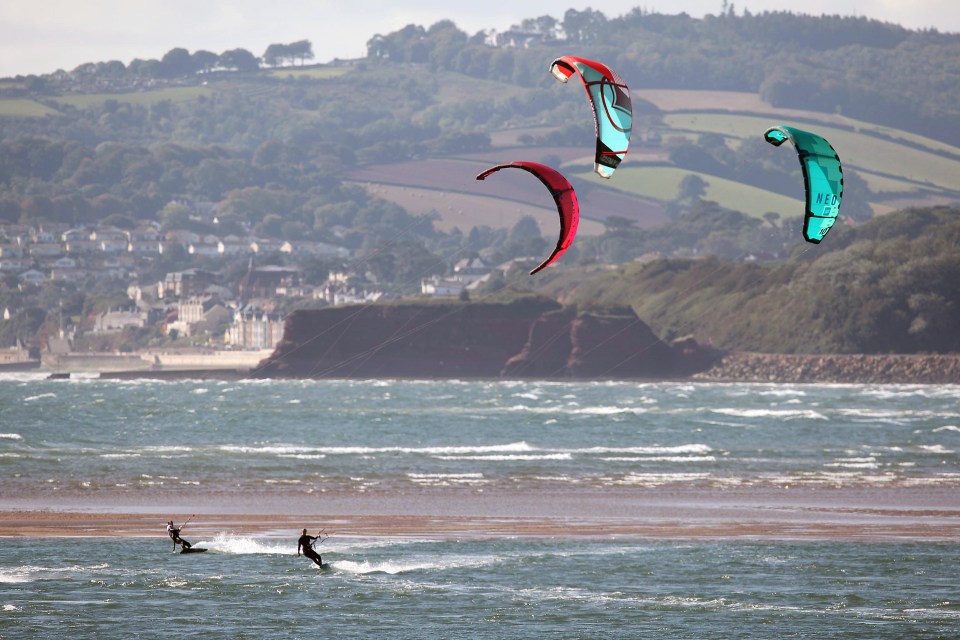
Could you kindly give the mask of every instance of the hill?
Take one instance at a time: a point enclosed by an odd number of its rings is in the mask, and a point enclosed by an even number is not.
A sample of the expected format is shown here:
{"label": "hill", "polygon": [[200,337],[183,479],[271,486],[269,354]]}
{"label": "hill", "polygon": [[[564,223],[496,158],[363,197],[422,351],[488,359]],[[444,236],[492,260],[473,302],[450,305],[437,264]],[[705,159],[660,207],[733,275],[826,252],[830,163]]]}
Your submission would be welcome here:
{"label": "hill", "polygon": [[856,228],[845,228],[819,245],[795,252],[788,260],[775,264],[738,263],[711,258],[695,260],[663,259],[619,266],[616,270],[564,275],[545,285],[540,291],[582,308],[627,304],[663,338],[694,335],[720,349],[782,353],[813,354],[960,353],[960,338],[955,330],[960,321],[960,207],[906,210],[885,216]]}
{"label": "hill", "polygon": [[[926,315],[904,339],[895,322],[875,329],[889,337],[837,336],[792,299],[765,297],[752,284],[751,275],[776,273],[812,256],[832,253],[863,229],[905,207],[952,205],[960,199],[960,36],[907,29],[863,19],[727,12],[702,19],[635,10],[614,20],[590,10],[565,12],[563,20],[537,20],[495,37],[469,35],[447,20],[371,38],[366,58],[331,65],[271,66],[242,49],[216,54],[173,49],[160,60],[88,63],[68,72],[0,80],[0,257],[4,260],[0,307],[18,319],[0,322],[0,342],[54,334],[63,317],[79,321],[127,299],[131,273],[147,284],[191,267],[209,271],[223,288],[236,287],[250,255],[213,255],[216,243],[276,248],[259,259],[301,268],[309,285],[321,286],[329,273],[344,273],[393,295],[414,295],[425,278],[451,276],[459,260],[480,256],[491,266],[546,253],[556,237],[556,216],[548,193],[526,174],[506,172],[479,184],[473,177],[487,165],[511,160],[533,160],[559,167],[575,186],[582,206],[581,234],[556,267],[533,278],[501,268],[478,295],[509,285],[550,290],[571,301],[588,288],[563,288],[585,279],[632,302],[639,317],[667,333],[683,333],[688,326],[723,346],[789,350],[920,349]],[[595,136],[591,112],[581,87],[556,83],[547,71],[551,59],[568,52],[605,61],[627,81],[632,91],[634,127],[630,153],[610,181],[591,173]],[[845,165],[841,221],[820,248],[800,247],[798,226],[804,192],[796,153],[765,144],[761,132],[775,123],[816,130],[832,141]],[[130,236],[150,225],[164,238],[197,235],[208,246],[129,259],[123,275],[104,256],[78,255],[68,280],[54,278],[56,234],[96,230]],[[721,299],[701,291],[680,310],[664,290],[633,291],[634,278],[653,287],[646,264],[705,277],[704,266],[747,275],[722,285],[740,296]],[[782,341],[802,316],[823,332],[807,343]],[[740,318],[736,325],[711,325],[696,316],[713,305]],[[928,303],[902,289],[891,306],[906,316]],[[325,247],[323,258],[276,250],[284,241]],[[869,325],[854,307],[839,305],[835,322]],[[863,289],[861,307],[882,304],[885,289]],[[283,309],[321,303],[311,298],[279,303]],[[775,318],[784,330],[765,329]],[[691,285],[679,276],[671,288]]]}

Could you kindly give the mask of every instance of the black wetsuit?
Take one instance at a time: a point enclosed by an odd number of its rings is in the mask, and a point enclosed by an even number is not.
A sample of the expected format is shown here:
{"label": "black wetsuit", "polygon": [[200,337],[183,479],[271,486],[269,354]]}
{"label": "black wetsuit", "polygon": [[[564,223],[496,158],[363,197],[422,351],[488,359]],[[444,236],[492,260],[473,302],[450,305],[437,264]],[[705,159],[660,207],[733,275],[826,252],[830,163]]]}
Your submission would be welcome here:
{"label": "black wetsuit", "polygon": [[174,526],[168,525],[167,530],[170,537],[174,543],[175,549],[177,544],[181,544],[184,549],[189,549],[192,545],[188,542],[184,540],[180,536],[180,529]]}
{"label": "black wetsuit", "polygon": [[299,537],[298,542],[298,552],[299,554],[302,547],[303,555],[314,561],[318,566],[322,566],[322,557],[316,552],[312,546],[313,541],[319,538],[305,534]]}

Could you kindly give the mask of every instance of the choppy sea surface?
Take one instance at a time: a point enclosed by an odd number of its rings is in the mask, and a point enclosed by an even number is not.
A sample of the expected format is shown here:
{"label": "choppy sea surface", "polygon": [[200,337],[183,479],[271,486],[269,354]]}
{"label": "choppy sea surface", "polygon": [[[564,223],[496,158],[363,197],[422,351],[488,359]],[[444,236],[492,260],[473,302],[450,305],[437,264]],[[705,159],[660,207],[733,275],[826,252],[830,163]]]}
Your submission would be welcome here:
{"label": "choppy sea surface", "polygon": [[[799,385],[465,381],[112,381],[89,379],[47,381],[33,375],[0,376],[0,508],[21,494],[45,498],[110,494],[129,504],[148,500],[157,490],[228,492],[395,492],[421,487],[467,487],[475,490],[634,487],[960,487],[960,386]],[[332,537],[321,546],[328,569],[309,566],[288,539],[243,537],[224,532],[196,542],[211,550],[197,555],[172,554],[168,541],[137,538],[0,538],[0,638],[223,638],[637,638],[655,634],[667,638],[960,638],[960,544],[948,542],[750,541],[644,541],[617,539],[474,538],[459,540]]]}

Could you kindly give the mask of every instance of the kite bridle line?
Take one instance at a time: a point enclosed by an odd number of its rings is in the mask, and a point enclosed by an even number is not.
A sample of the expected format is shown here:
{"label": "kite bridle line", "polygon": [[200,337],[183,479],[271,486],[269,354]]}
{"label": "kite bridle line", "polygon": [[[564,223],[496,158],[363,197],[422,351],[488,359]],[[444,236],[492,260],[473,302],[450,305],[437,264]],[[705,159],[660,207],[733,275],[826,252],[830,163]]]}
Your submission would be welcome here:
{"label": "kite bridle line", "polygon": [[316,544],[321,544],[327,539],[329,539],[330,535],[325,533],[325,528],[321,530],[318,530],[318,534],[315,540],[310,543],[311,550]]}
{"label": "kite bridle line", "polygon": [[[396,243],[412,229],[419,224],[432,217],[432,212],[416,216],[413,221],[390,239],[371,253],[347,263],[345,268],[354,269],[380,255]],[[342,324],[349,321],[374,304],[367,303],[351,314],[324,330],[299,343],[293,350],[282,355],[292,355]],[[257,373],[268,365],[261,365],[248,371],[243,379],[252,379]],[[340,337],[331,344],[328,350],[334,346]]]}
{"label": "kite bridle line", "polygon": [[[354,364],[353,372],[382,348],[411,336],[434,324],[464,310],[458,307],[436,318],[431,319],[404,332],[405,327],[416,318],[411,318],[388,338],[362,352],[354,354],[345,359],[321,368],[326,355],[330,353],[360,314],[374,306],[375,302],[369,302],[322,331],[315,334],[305,341],[298,343],[295,349],[281,355],[280,359],[293,354],[324,335],[340,326],[345,325],[343,330],[330,343],[315,365],[307,374],[307,378],[325,377],[348,365]],[[471,250],[471,246],[468,244],[441,258],[432,265],[425,268],[406,284],[410,284],[434,272],[437,265],[447,263],[456,256]],[[376,252],[355,261],[355,266],[368,261],[383,251],[397,240],[400,236],[429,215],[425,214]],[[564,194],[569,189],[555,190],[539,176],[534,174],[548,189],[556,205],[556,193]],[[257,367],[247,375],[251,377],[264,367]],[[477,302],[488,296],[482,296]]]}
{"label": "kite bridle line", "polygon": [[[413,334],[435,322],[462,310],[458,308],[438,319],[428,321],[424,324],[409,331],[402,336],[396,337],[397,332],[402,331],[413,319],[408,320],[403,326],[396,330],[391,337],[368,349],[331,365],[322,370],[318,371],[324,358],[337,343],[350,327],[346,327],[328,347],[324,354],[318,360],[318,364],[308,373],[307,378],[325,377],[344,366],[356,361],[368,359],[382,348]],[[410,284],[434,272],[437,265],[445,263],[460,254],[470,251],[472,247],[468,245],[455,250],[450,254],[441,258],[430,266],[423,269],[413,278],[405,283]],[[316,338],[349,320],[353,320],[363,312],[375,306],[376,302],[370,302],[361,306],[358,310],[300,346],[304,346]],[[357,367],[363,362],[358,362]]]}

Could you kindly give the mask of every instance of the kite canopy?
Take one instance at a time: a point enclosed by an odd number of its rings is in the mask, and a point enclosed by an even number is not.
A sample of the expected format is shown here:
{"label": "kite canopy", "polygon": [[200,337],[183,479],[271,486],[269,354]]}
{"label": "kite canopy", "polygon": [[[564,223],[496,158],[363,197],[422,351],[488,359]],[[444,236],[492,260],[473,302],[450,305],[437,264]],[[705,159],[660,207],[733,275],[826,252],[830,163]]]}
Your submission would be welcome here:
{"label": "kite canopy", "polygon": [[525,170],[537,177],[549,190],[556,203],[560,220],[560,236],[555,248],[549,257],[529,274],[534,275],[554,262],[571,246],[577,231],[579,220],[579,205],[574,189],[567,179],[555,170],[548,166],[533,162],[515,161],[517,162],[496,165],[485,170],[475,178],[482,181],[489,175],[504,168],[516,168]]}
{"label": "kite canopy", "polygon": [[806,208],[803,232],[806,241],[817,244],[821,241],[834,224],[838,215],[843,191],[842,167],[837,153],[825,139],[816,134],[787,126],[779,126],[768,129],[764,134],[765,140],[775,146],[779,146],[789,139],[795,145],[804,176],[806,192]]}
{"label": "kite canopy", "polygon": [[572,56],[563,56],[553,61],[550,68],[551,74],[560,81],[566,83],[575,72],[581,78],[594,111],[595,125],[597,139],[595,161],[595,170],[601,177],[609,178],[627,153],[632,125],[632,104],[628,88],[622,78],[602,63]]}

